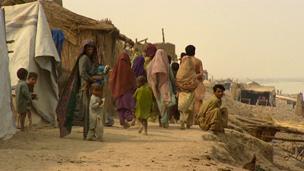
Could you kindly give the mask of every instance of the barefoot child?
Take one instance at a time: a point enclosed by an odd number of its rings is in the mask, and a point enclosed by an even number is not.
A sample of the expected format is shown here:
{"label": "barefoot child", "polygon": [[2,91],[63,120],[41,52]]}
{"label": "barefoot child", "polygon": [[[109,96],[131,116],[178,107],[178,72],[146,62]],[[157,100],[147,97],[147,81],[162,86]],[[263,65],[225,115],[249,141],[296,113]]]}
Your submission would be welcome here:
{"label": "barefoot child", "polygon": [[104,117],[103,108],[103,104],[104,100],[101,98],[102,96],[103,89],[101,85],[97,83],[93,83],[95,84],[92,84],[92,95],[90,100],[89,113],[89,125],[88,140],[90,141],[97,140],[102,141],[103,135],[103,123]]}
{"label": "barefoot child", "polygon": [[138,87],[134,95],[134,99],[136,100],[136,108],[135,112],[136,118],[140,121],[141,125],[139,131],[141,134],[144,128],[145,134],[146,135],[147,135],[147,131],[148,123],[147,121],[150,116],[152,110],[153,100],[153,96],[152,91],[147,83],[147,81],[145,77],[143,76],[139,76],[137,79],[137,87]]}
{"label": "barefoot child", "polygon": [[[31,100],[33,100],[37,99],[37,95],[34,92],[34,87],[37,82],[38,76],[38,74],[34,72],[30,72],[27,79],[27,83],[29,90],[29,91],[31,95]],[[33,127],[32,126],[32,120],[31,109],[32,103],[30,103],[28,109],[27,116],[28,114],[29,124],[29,128]]]}
{"label": "barefoot child", "polygon": [[19,79],[19,81],[16,87],[16,109],[19,115],[18,120],[18,122],[20,122],[21,131],[24,131],[24,127],[26,115],[28,111],[29,106],[31,103],[31,95],[27,84],[26,81],[28,73],[27,69],[21,68],[17,71],[17,76]]}

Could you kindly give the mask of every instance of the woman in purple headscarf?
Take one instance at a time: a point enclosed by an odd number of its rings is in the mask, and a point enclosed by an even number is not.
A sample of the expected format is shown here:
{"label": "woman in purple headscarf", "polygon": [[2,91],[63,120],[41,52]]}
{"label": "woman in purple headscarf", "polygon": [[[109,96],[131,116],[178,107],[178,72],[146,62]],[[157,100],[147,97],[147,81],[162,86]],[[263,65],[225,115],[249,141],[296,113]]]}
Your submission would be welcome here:
{"label": "woman in purple headscarf", "polygon": [[143,56],[139,56],[135,58],[133,62],[132,69],[135,74],[136,77],[142,76],[146,77],[146,72],[144,68],[144,66],[145,60]]}

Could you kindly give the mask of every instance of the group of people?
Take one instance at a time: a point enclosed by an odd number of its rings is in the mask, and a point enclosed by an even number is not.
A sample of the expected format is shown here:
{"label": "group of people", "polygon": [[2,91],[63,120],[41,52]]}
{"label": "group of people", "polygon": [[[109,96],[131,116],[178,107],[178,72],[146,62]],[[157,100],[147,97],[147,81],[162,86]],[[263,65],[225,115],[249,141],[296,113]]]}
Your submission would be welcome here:
{"label": "group of people", "polygon": [[34,87],[37,82],[38,76],[38,74],[34,72],[29,72],[24,68],[20,68],[17,72],[17,76],[19,80],[18,83],[15,88],[16,100],[16,108],[17,114],[16,118],[17,124],[17,128],[21,129],[21,131],[25,131],[25,124],[26,116],[28,117],[29,123],[29,127],[32,127],[32,117],[31,112],[32,104],[32,100],[37,100],[38,98],[36,94],[34,92]]}
{"label": "group of people", "polygon": [[[218,133],[223,133],[224,129],[227,125],[227,109],[221,107],[221,99],[224,94],[225,88],[221,85],[214,85],[214,97],[208,100],[203,103],[205,88],[203,82],[204,78],[202,61],[195,57],[196,48],[192,45],[187,46],[181,56],[180,63],[171,61],[171,57],[167,55],[166,51],[162,49],[158,49],[155,45],[149,43],[143,54],[136,54],[135,58],[130,58],[130,53],[126,50],[117,57],[117,61],[112,69],[99,63],[97,56],[97,49],[94,41],[88,41],[84,43],[80,54],[60,98],[56,111],[60,130],[60,137],[64,137],[71,133],[73,125],[84,126],[83,138],[89,140],[102,140],[103,134],[103,127],[106,119],[105,115],[104,106],[105,101],[109,100],[113,101],[116,110],[119,116],[120,125],[126,129],[134,125],[136,121],[140,123],[139,133],[143,133],[148,136],[148,120],[151,118],[158,119],[160,127],[168,128],[170,120],[179,120],[181,129],[191,128],[192,125],[197,124],[204,130],[208,130]],[[111,91],[112,99],[105,99],[103,95],[104,86],[108,86],[109,90]],[[27,91],[23,97],[29,101],[33,98]],[[24,87],[24,75],[20,79],[19,87]],[[18,108],[18,94],[24,88],[17,88],[17,110]],[[21,115],[21,120],[24,120],[24,111],[18,110]],[[23,129],[24,125],[21,121],[21,126]]]}

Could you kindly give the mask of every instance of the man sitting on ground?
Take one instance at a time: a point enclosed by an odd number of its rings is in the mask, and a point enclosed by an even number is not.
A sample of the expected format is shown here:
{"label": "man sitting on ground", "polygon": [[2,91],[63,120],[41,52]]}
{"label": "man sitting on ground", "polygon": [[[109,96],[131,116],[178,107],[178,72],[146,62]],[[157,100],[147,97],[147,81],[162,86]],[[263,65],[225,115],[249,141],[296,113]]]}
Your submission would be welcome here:
{"label": "man sitting on ground", "polygon": [[198,122],[201,129],[207,131],[211,131],[215,133],[224,133],[224,128],[227,127],[228,117],[228,110],[225,108],[221,108],[222,102],[221,98],[225,95],[224,94],[225,89],[223,85],[218,85],[213,86],[214,95],[208,100],[204,102],[200,109],[200,111],[196,119],[197,119]]}

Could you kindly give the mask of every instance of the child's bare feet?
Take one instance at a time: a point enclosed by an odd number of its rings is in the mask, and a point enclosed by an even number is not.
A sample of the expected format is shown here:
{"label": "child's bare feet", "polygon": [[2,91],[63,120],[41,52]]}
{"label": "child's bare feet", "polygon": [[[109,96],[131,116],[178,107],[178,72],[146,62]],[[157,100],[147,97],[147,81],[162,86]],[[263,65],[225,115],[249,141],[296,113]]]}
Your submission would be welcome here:
{"label": "child's bare feet", "polygon": [[143,129],[143,127],[141,126],[138,132],[140,135],[142,133]]}
{"label": "child's bare feet", "polygon": [[129,125],[126,121],[125,124],[123,126],[124,129],[126,129],[130,128],[130,123]]}
{"label": "child's bare feet", "polygon": [[133,119],[131,123],[131,126],[135,126],[136,122],[136,119]]}
{"label": "child's bare feet", "polygon": [[88,141],[96,141],[96,138],[92,137],[87,138]]}

